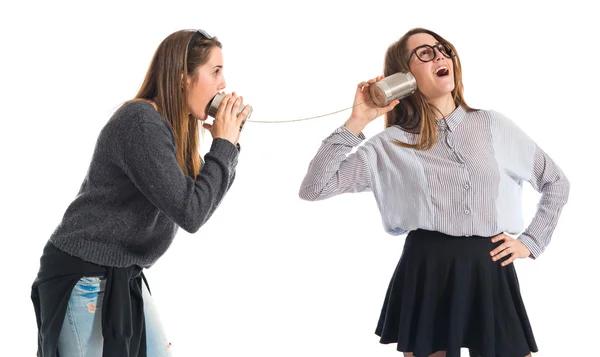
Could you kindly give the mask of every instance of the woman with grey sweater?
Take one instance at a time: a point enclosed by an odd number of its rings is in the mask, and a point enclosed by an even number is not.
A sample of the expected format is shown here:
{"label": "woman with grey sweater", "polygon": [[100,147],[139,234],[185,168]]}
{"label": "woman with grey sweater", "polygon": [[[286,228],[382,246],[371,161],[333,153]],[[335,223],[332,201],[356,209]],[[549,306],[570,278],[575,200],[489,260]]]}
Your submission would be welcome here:
{"label": "woman with grey sweater", "polygon": [[32,295],[39,331],[38,355],[42,357],[105,356],[170,356],[169,345],[151,301],[149,290],[142,271],[156,262],[168,249],[179,227],[194,233],[209,219],[233,183],[240,148],[238,142],[243,119],[252,108],[248,106],[238,115],[243,99],[234,93],[225,95],[216,114],[213,124],[202,124],[212,134],[212,144],[203,161],[198,154],[199,122],[207,118],[206,110],[213,97],[225,88],[221,43],[203,31],[182,30],[169,35],[157,48],[143,83],[136,97],[122,105],[109,120],[99,135],[89,169],[78,194],[66,211],[62,220],[44,248],[38,275],[32,287]]}

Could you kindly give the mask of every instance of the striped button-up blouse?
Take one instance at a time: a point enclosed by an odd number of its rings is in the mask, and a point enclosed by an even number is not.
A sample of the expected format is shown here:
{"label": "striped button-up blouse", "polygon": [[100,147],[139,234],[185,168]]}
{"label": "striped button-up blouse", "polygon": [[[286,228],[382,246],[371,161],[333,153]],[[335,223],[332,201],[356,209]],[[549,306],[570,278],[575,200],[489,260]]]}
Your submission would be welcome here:
{"label": "striped button-up blouse", "polygon": [[[569,182],[560,169],[541,148],[510,120],[498,112],[482,110],[468,112],[459,106],[443,120],[438,121],[438,140],[430,150],[417,150],[398,146],[393,142],[398,140],[408,143],[416,143],[417,134],[409,133],[396,126],[388,128],[368,140],[352,152],[365,138],[364,134],[355,135],[342,126],[325,139],[309,167],[300,189],[300,198],[307,200],[318,200],[349,192],[373,191],[385,229],[391,235],[399,235],[418,228],[442,232],[454,236],[492,236],[503,232],[515,235],[528,247],[533,258],[538,257],[549,243],[562,209],[568,198]],[[534,218],[524,231],[521,197],[523,181],[529,182],[542,195]]]}

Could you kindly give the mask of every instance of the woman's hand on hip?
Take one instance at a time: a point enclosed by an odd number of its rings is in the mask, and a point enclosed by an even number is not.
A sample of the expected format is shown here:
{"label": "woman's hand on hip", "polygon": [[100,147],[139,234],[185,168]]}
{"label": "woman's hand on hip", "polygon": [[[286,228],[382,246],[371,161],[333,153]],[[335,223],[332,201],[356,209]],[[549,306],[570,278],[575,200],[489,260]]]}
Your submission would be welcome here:
{"label": "woman's hand on hip", "polygon": [[370,85],[384,78],[384,76],[379,76],[365,82],[361,82],[357,87],[354,100],[352,112],[349,119],[345,122],[345,127],[356,135],[358,135],[364,128],[369,123],[377,118],[393,109],[399,102],[399,100],[395,100],[391,102],[385,107],[379,107],[372,101],[369,90]]}
{"label": "woman's hand on hip", "polygon": [[505,256],[509,255],[511,256],[500,264],[503,266],[510,264],[519,258],[525,258],[529,257],[531,253],[527,247],[520,241],[503,233],[492,238],[492,242],[495,243],[500,241],[504,241],[503,243],[494,249],[490,252],[493,261],[497,261]]}

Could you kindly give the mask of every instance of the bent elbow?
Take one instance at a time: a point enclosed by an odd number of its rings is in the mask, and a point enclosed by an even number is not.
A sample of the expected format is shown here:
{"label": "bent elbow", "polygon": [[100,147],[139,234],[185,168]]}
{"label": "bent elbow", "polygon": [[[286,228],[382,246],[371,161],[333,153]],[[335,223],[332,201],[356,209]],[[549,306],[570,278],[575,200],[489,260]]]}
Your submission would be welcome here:
{"label": "bent elbow", "polygon": [[199,231],[201,225],[190,225],[192,226],[182,227],[187,233],[193,234]]}
{"label": "bent elbow", "polygon": [[299,192],[299,195],[300,199],[307,201],[316,201],[320,199],[321,197],[320,193],[310,189],[311,188],[301,188]]}
{"label": "bent elbow", "polygon": [[563,192],[564,202],[565,204],[568,200],[570,192],[570,182],[565,175],[564,177],[563,175],[562,181]]}
{"label": "bent elbow", "polygon": [[184,222],[182,222],[179,225],[182,229],[191,234],[193,234],[199,231],[199,229],[203,226],[206,221],[206,219],[201,219],[197,217],[195,218],[197,219],[188,219]]}
{"label": "bent elbow", "polygon": [[568,200],[570,191],[570,183],[568,179],[562,174],[558,179],[551,183],[545,185],[541,191],[543,197],[552,201],[557,205],[562,206],[566,204]]}

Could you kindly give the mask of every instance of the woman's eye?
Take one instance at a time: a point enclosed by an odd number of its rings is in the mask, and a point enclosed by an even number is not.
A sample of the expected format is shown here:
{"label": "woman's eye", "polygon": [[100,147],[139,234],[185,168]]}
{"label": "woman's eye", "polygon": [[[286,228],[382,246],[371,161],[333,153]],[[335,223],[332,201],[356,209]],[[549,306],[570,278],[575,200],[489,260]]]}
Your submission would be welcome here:
{"label": "woman's eye", "polygon": [[427,57],[431,54],[431,50],[429,49],[424,49],[420,51],[419,54],[422,57]]}

